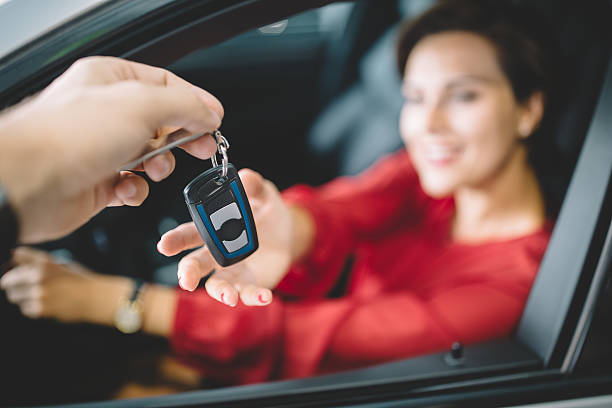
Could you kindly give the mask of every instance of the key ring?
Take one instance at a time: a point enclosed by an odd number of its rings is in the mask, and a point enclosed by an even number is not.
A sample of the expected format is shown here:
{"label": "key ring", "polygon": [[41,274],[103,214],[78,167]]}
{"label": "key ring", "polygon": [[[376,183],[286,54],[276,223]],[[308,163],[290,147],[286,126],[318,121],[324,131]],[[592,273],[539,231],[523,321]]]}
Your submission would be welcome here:
{"label": "key ring", "polygon": [[230,145],[226,138],[225,138],[218,129],[213,132],[213,137],[215,138],[217,145],[217,152],[211,156],[211,160],[214,167],[218,167],[218,163],[216,155],[218,152],[222,157],[222,175],[224,178],[227,174],[228,165],[228,161],[227,150],[229,149]]}

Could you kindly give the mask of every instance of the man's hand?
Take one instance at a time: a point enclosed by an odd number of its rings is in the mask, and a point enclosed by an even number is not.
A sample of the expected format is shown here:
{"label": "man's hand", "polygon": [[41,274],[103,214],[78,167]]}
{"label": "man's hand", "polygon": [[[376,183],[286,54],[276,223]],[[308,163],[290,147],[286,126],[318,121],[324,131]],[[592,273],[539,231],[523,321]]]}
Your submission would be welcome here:
{"label": "man's hand", "polygon": [[[81,225],[107,205],[140,205],[148,193],[148,185],[143,178],[129,171],[117,172],[121,165],[135,158],[154,140],[180,128],[196,133],[211,132],[220,126],[223,110],[219,101],[210,94],[165,70],[112,57],[90,57],[78,61],[37,96],[0,116],[0,183],[7,191],[18,218],[20,227],[19,242],[38,242],[61,237]],[[137,169],[145,171],[151,179],[158,181],[168,176],[174,169],[174,157],[169,152],[150,159]],[[212,137],[206,136],[181,147],[196,157],[207,159],[215,152],[216,146]]]}

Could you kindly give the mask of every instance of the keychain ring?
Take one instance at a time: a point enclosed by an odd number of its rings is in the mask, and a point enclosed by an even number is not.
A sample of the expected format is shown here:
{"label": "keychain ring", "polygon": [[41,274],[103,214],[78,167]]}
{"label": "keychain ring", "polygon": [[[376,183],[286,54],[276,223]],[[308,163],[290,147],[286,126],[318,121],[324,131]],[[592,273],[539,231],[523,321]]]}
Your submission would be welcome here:
{"label": "keychain ring", "polygon": [[227,174],[227,170],[229,161],[228,160],[227,151],[229,148],[229,143],[225,137],[221,133],[218,129],[213,132],[213,137],[215,137],[217,145],[217,152],[211,156],[211,160],[214,168],[218,166],[217,156],[216,158],[217,153],[221,155],[222,159],[222,175],[224,178]]}

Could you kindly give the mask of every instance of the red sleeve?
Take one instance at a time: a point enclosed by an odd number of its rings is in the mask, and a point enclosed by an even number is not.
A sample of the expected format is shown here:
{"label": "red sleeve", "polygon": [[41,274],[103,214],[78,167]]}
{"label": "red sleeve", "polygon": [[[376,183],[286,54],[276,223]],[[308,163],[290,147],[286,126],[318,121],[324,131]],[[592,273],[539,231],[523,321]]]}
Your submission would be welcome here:
{"label": "red sleeve", "polygon": [[287,312],[285,350],[286,358],[295,363],[286,367],[285,377],[301,377],[319,373],[358,368],[374,364],[450,349],[453,342],[458,341],[468,344],[509,335],[520,318],[526,297],[521,299],[511,296],[485,285],[474,285],[463,286],[440,294],[430,300],[423,300],[413,293],[401,292],[386,295],[364,302],[349,298],[319,301],[305,305],[287,305]]}
{"label": "red sleeve", "polygon": [[201,369],[206,377],[230,383],[247,383],[263,381],[275,378],[292,378],[361,367],[377,363],[448,349],[455,340],[467,344],[508,335],[520,317],[526,296],[518,298],[487,284],[470,284],[445,291],[427,300],[407,291],[387,294],[366,301],[350,298],[285,303],[278,298],[269,306],[261,308],[239,306],[234,309],[217,303],[202,292],[180,294],[172,342],[176,351]]}
{"label": "red sleeve", "polygon": [[247,307],[240,303],[234,308],[224,305],[213,299],[202,289],[192,293],[177,289],[178,300],[170,343],[177,356],[201,371],[206,379],[227,384],[242,384],[266,381],[272,376],[280,355],[281,347],[283,318],[282,303],[276,299],[267,307]]}
{"label": "red sleeve", "polygon": [[283,197],[286,202],[299,206],[307,210],[313,218],[315,226],[315,234],[312,252],[301,262],[295,264],[277,288],[281,293],[293,296],[312,298],[319,298],[328,293],[336,281],[348,256],[354,249],[359,240],[383,235],[395,225],[399,216],[419,218],[426,198],[420,187],[416,173],[410,162],[407,151],[403,149],[380,160],[359,176],[338,178],[318,188],[298,185],[283,192]]}
{"label": "red sleeve", "polygon": [[458,341],[469,344],[509,335],[520,317],[525,299],[519,299],[487,286],[475,284],[463,286],[441,293],[429,300],[423,300],[414,294],[408,292],[392,294],[358,306],[339,325],[330,343],[328,352],[334,366],[340,366],[344,368],[354,368],[376,363],[450,349],[453,342]]}

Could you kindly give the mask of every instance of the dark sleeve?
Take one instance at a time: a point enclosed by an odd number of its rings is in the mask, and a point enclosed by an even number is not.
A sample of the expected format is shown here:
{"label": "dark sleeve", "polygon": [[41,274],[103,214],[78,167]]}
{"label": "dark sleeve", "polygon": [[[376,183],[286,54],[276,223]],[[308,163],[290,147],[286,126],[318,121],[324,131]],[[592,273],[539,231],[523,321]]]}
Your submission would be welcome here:
{"label": "dark sleeve", "polygon": [[12,248],[16,247],[18,230],[18,225],[16,216],[8,200],[8,196],[0,185],[0,273],[4,272],[3,266],[10,260]]}

